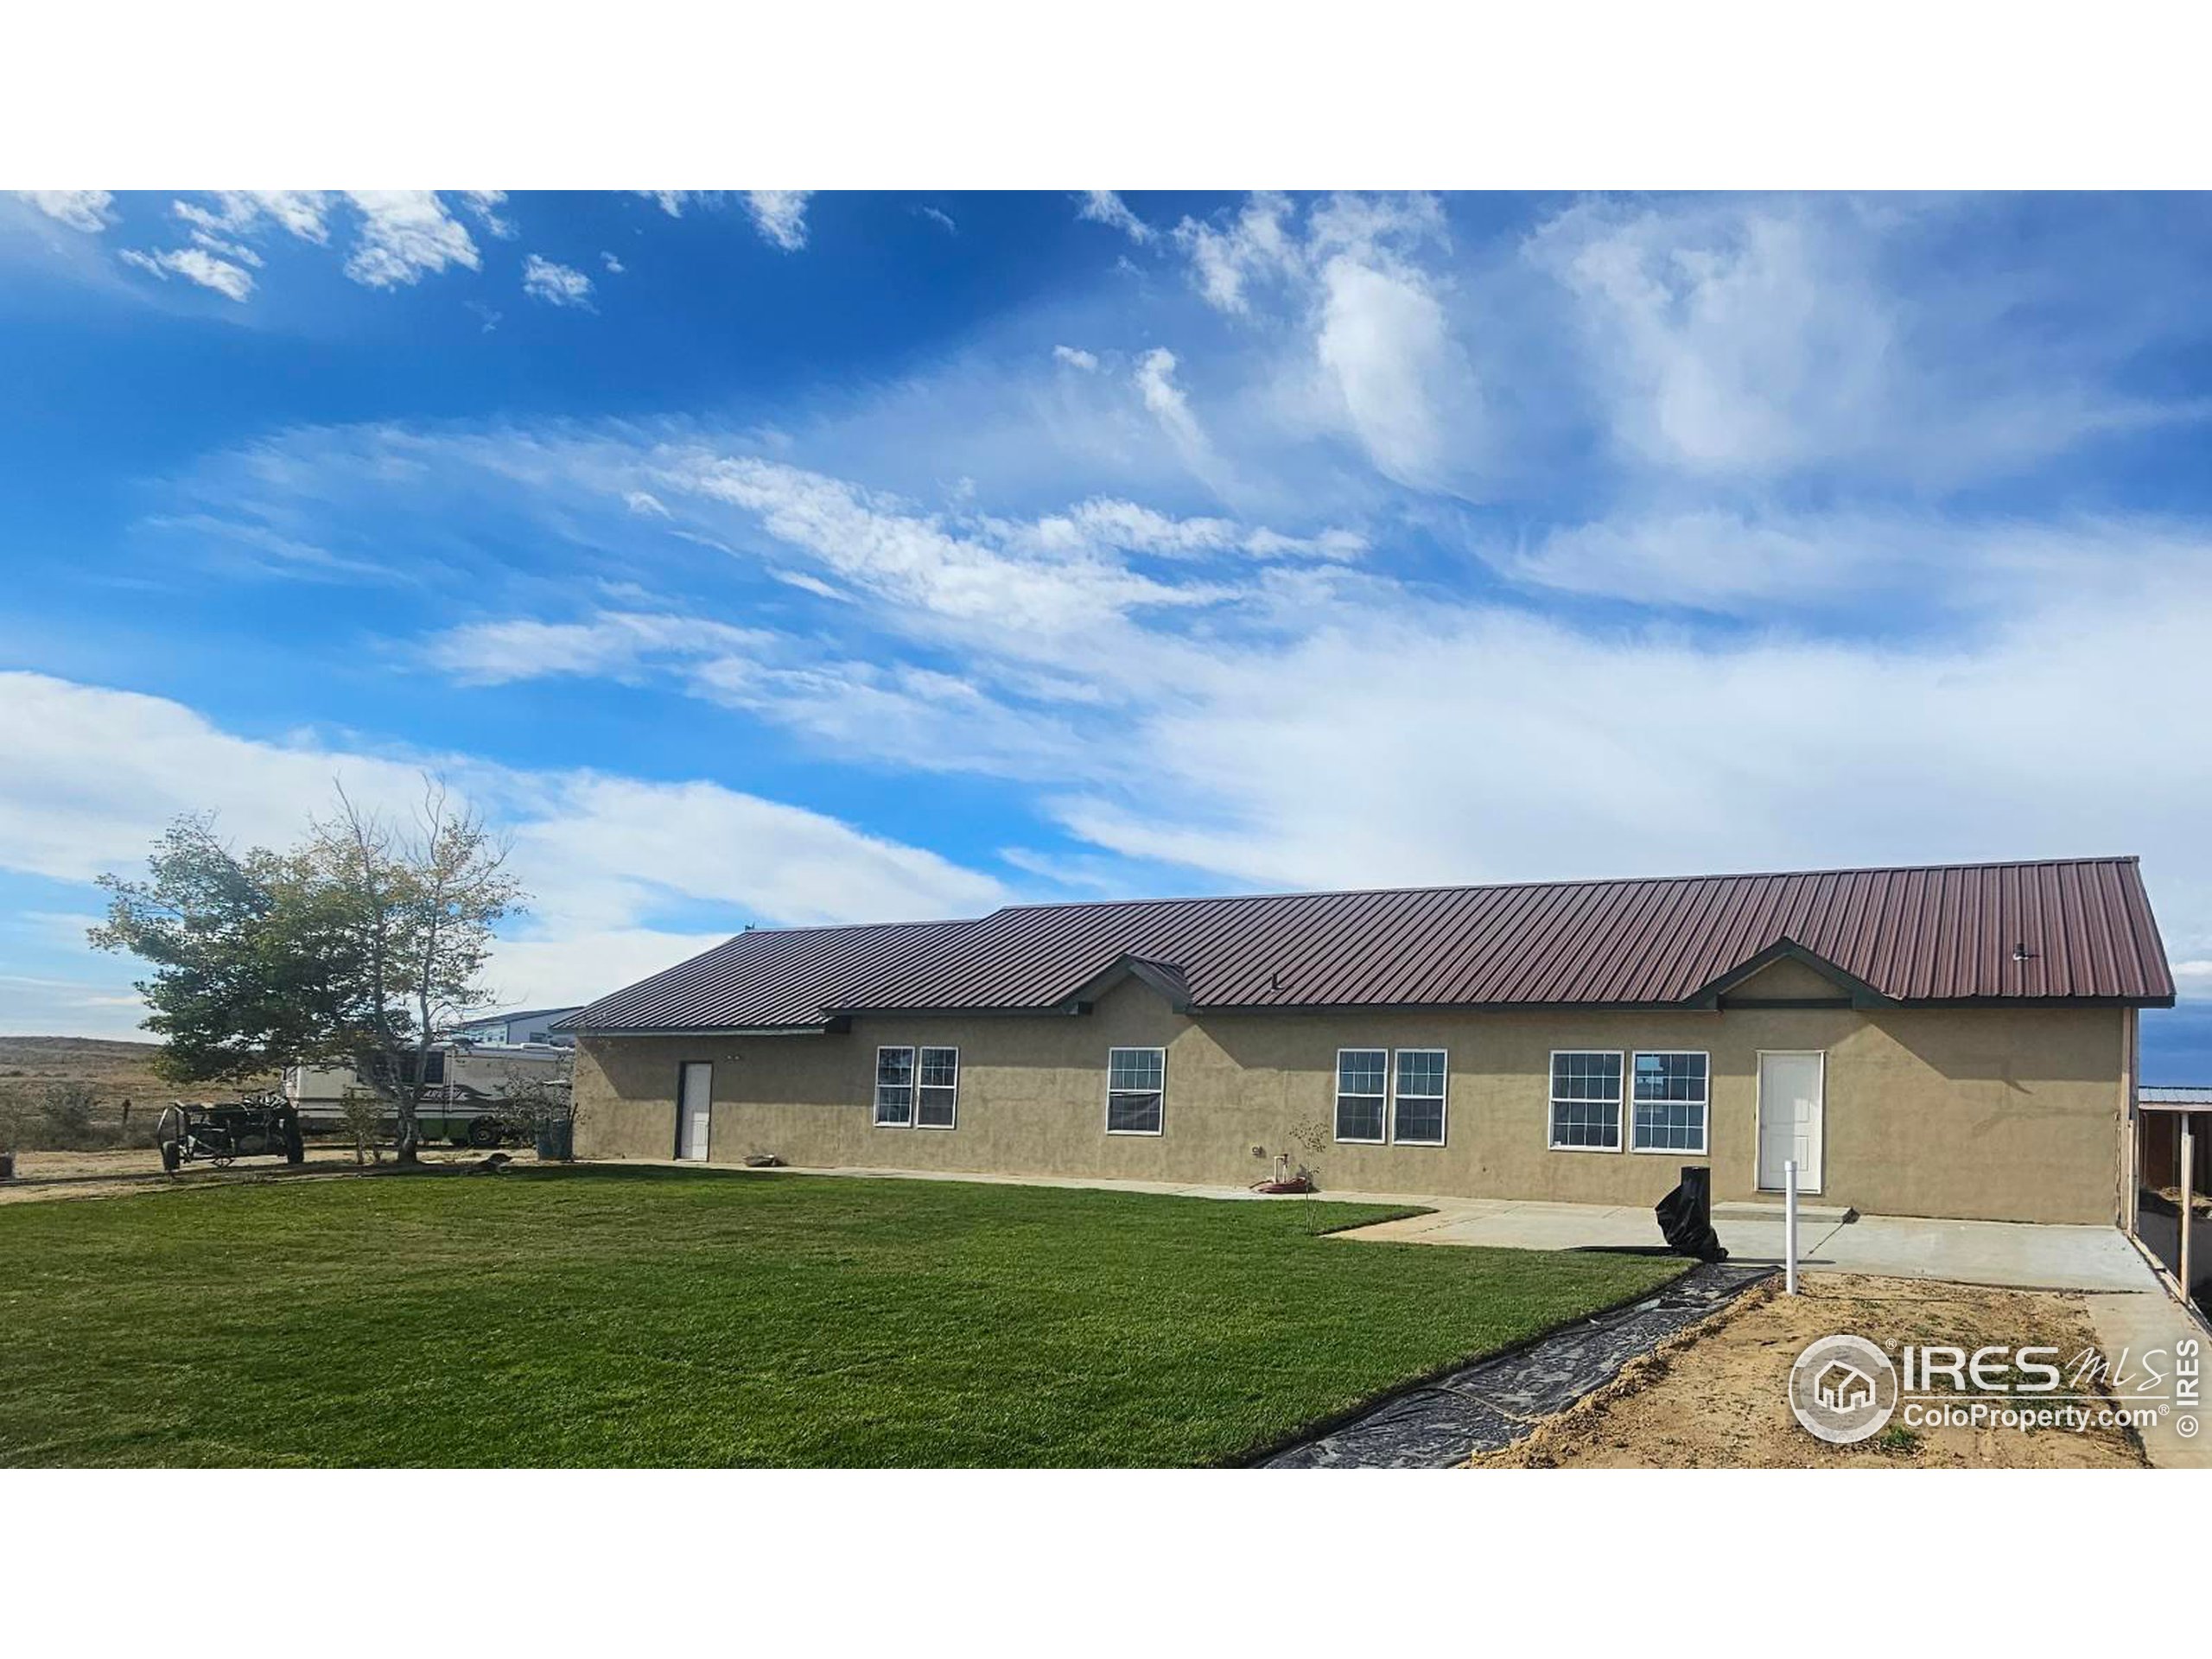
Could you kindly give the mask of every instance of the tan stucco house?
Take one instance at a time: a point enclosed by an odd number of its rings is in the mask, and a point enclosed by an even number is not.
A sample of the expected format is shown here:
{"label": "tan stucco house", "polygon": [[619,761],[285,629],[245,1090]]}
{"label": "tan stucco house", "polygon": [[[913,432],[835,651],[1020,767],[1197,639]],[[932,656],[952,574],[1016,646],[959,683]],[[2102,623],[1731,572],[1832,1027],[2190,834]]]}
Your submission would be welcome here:
{"label": "tan stucco house", "polygon": [[976,920],[753,931],[576,1013],[578,1147],[585,1155],[736,1161],[770,1153],[797,1166],[861,1166],[1239,1184],[1262,1179],[1302,1131],[1319,1135],[1324,1188],[1650,1205],[1675,1184],[1682,1164],[1708,1165],[1718,1199],[1775,1191],[1795,1159],[1804,1190],[1871,1213],[2102,1224],[2120,1215],[2139,1009],[2172,1003],[2174,988],[2135,859],[2106,859],[1007,907]]}

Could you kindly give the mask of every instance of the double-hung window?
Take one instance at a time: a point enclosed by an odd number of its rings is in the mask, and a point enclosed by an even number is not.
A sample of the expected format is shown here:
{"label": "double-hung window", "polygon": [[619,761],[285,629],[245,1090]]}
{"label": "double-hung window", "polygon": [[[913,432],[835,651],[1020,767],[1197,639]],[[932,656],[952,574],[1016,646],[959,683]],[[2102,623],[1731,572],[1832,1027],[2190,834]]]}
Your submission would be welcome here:
{"label": "double-hung window", "polygon": [[1393,1101],[1392,1140],[1401,1145],[1441,1146],[1445,1141],[1447,1052],[1441,1049],[1399,1049],[1395,1055],[1395,1077]]}
{"label": "double-hung window", "polygon": [[1617,1151],[1621,1147],[1622,1054],[1617,1051],[1555,1051],[1551,1057],[1549,1144],[1553,1148]]}
{"label": "double-hung window", "polygon": [[1441,1049],[1343,1049],[1338,1052],[1335,1109],[1335,1140],[1350,1143],[1441,1146],[1445,1138],[1445,1103],[1448,1052]]}
{"label": "double-hung window", "polygon": [[956,1126],[959,1061],[958,1049],[947,1046],[885,1046],[878,1048],[874,1101],[874,1123],[878,1127],[950,1129]]}
{"label": "double-hung window", "polygon": [[1638,1152],[1707,1153],[1709,1096],[1709,1056],[1703,1052],[1638,1052],[1632,1056],[1633,1108],[1632,1148]]}
{"label": "double-hung window", "polygon": [[1110,1135],[1161,1135],[1164,1123],[1164,1049],[1156,1047],[1109,1047],[1106,1132]]}
{"label": "double-hung window", "polygon": [[1338,1052],[1335,1137],[1338,1141],[1381,1143],[1385,1141],[1385,1103],[1387,1090],[1388,1051],[1381,1049],[1344,1049]]}

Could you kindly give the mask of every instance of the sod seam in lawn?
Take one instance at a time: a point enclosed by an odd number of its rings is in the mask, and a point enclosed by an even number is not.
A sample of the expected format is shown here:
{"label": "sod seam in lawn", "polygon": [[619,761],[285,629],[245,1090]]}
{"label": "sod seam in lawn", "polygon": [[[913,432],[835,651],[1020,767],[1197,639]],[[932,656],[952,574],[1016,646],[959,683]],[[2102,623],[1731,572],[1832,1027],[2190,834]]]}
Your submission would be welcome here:
{"label": "sod seam in lawn", "polygon": [[1408,1212],[1382,1205],[1229,1203],[1103,1191],[606,1166],[512,1172],[497,1179],[378,1176],[0,1209],[0,1464],[1065,1465],[1233,1463],[1414,1381],[1657,1287],[1681,1266],[1663,1259],[1351,1243],[1313,1235]]}

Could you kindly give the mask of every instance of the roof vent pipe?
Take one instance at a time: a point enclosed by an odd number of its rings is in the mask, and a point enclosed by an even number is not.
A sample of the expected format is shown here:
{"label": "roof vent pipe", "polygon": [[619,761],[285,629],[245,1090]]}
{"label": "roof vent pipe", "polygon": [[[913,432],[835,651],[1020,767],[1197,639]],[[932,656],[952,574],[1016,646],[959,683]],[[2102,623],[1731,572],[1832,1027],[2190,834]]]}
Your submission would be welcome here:
{"label": "roof vent pipe", "polygon": [[2012,959],[2016,962],[2024,962],[2031,958],[2035,953],[2031,952],[2025,942],[2019,942],[2015,944],[2012,954]]}

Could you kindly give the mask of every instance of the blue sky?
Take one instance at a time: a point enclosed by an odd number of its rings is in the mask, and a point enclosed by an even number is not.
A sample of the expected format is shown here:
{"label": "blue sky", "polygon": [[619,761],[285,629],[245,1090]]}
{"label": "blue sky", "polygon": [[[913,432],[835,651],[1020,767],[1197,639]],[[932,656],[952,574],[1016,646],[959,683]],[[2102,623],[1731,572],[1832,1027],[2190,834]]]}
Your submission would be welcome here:
{"label": "blue sky", "polygon": [[0,197],[0,510],[10,575],[0,607],[0,1030],[123,1034],[136,1018],[127,965],[83,950],[97,871],[130,867],[170,814],[205,804],[240,839],[287,839],[334,778],[397,807],[430,766],[505,824],[537,902],[495,965],[514,1002],[581,998],[675,959],[740,925],[967,913],[1014,899],[2140,852],[2185,1006],[2145,1020],[2152,1075],[2212,1080],[2212,798],[2203,663],[2212,628],[2212,315],[2202,303],[2212,205],[2198,197],[1695,197],[413,193]]}

